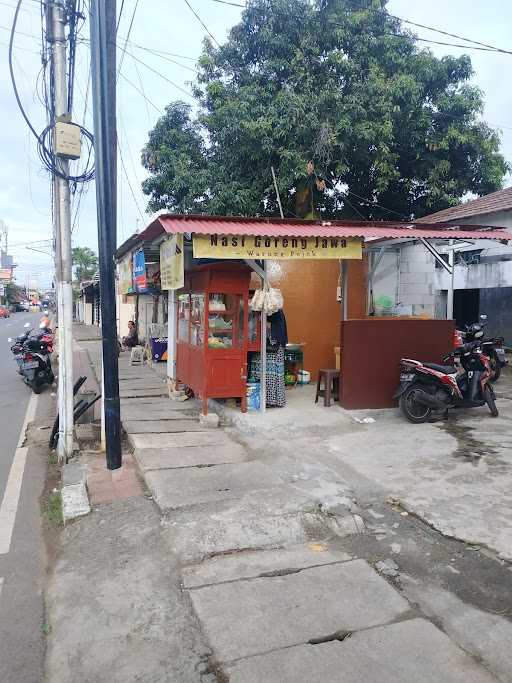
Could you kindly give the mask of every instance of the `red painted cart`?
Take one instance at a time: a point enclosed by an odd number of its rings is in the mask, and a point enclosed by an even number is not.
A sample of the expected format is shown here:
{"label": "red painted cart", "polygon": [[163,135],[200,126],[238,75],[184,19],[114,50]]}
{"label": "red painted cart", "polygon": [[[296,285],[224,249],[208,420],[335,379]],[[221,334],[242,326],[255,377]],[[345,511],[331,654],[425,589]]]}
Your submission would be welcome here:
{"label": "red painted cart", "polygon": [[185,274],[185,286],[178,295],[177,325],[177,379],[190,388],[203,403],[203,413],[207,414],[208,398],[240,398],[242,412],[247,410],[248,297],[251,272],[250,268],[241,264],[220,262],[196,267]]}

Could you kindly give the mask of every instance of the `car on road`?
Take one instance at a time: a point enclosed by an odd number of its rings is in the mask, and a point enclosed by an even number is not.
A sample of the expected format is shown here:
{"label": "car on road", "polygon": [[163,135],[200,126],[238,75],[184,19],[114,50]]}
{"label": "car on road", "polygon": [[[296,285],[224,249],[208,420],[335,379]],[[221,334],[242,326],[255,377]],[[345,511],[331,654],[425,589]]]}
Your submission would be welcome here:
{"label": "car on road", "polygon": [[10,317],[10,313],[8,308],[4,306],[0,306],[0,318],[6,318]]}

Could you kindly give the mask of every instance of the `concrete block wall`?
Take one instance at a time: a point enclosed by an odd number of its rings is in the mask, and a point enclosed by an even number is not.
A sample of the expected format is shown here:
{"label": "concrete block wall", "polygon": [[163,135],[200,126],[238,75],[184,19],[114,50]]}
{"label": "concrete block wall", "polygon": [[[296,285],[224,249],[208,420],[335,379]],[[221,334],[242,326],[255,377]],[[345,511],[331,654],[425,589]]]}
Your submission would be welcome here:
{"label": "concrete block wall", "polygon": [[413,243],[401,246],[400,265],[400,276],[399,297],[401,306],[411,306],[413,315],[427,315],[434,318],[436,311],[436,300],[434,286],[435,261],[432,255],[420,244]]}

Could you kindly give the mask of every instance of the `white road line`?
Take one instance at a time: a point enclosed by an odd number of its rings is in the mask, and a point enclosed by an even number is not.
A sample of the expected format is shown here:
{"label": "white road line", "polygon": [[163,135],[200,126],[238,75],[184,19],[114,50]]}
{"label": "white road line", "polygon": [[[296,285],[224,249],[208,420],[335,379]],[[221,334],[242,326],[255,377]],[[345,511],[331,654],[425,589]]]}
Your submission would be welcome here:
{"label": "white road line", "polygon": [[28,448],[23,447],[27,426],[34,418],[37,405],[37,395],[32,394],[29,402],[20,434],[17,447],[11,467],[0,509],[0,555],[8,553],[10,548],[11,541],[20,495]]}
{"label": "white road line", "polygon": [[1,596],[3,586],[4,578],[2,577],[0,577],[0,598]]}

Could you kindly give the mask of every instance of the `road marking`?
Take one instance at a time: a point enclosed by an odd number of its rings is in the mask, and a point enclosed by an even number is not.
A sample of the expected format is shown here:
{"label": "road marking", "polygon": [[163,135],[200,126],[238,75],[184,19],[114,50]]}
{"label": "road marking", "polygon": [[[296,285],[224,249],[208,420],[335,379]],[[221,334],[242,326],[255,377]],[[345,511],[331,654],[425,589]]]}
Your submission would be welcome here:
{"label": "road marking", "polygon": [[28,425],[34,418],[36,410],[38,395],[32,394],[28,405],[11,468],[9,474],[2,502],[0,508],[0,555],[5,554],[9,552],[21,490],[22,483],[28,450],[28,448],[22,446],[25,440],[26,430]]}
{"label": "road marking", "polygon": [[1,596],[3,586],[4,578],[2,577],[0,577],[0,598]]}

